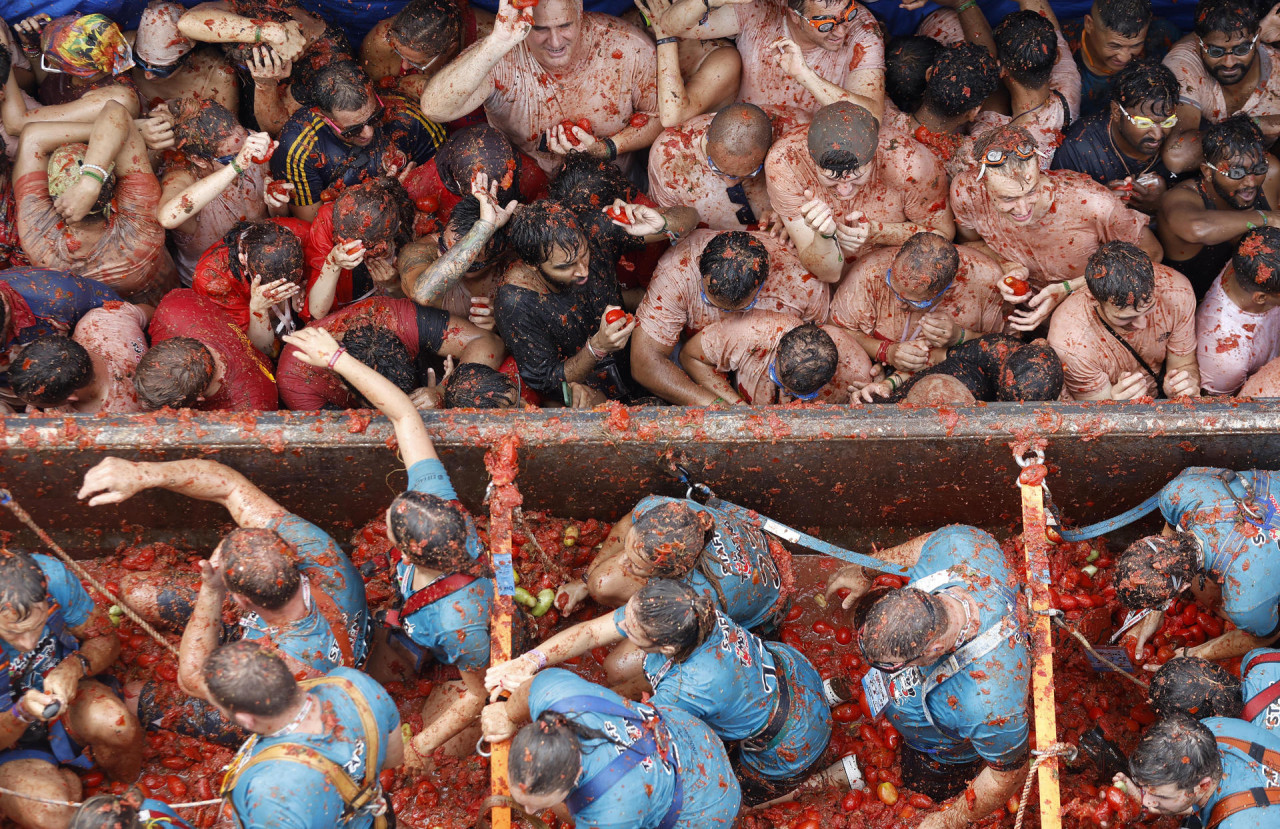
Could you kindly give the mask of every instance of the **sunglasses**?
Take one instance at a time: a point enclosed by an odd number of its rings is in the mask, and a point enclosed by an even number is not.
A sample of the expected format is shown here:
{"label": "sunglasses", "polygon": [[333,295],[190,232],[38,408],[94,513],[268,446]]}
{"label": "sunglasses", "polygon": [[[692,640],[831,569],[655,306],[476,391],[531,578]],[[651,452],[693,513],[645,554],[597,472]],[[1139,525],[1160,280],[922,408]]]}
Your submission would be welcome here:
{"label": "sunglasses", "polygon": [[1225,169],[1218,166],[1214,166],[1215,170],[1234,181],[1240,180],[1247,176],[1265,176],[1268,171],[1268,164],[1265,159],[1249,168],[1241,166],[1233,166]]}
{"label": "sunglasses", "polygon": [[776,357],[770,364],[768,373],[770,378],[781,391],[801,401],[811,401],[820,395],[825,385],[807,394],[801,394],[793,391],[785,386],[778,377],[776,369]]}
{"label": "sunglasses", "polygon": [[709,168],[714,174],[723,178],[740,180],[754,177],[760,174],[764,170],[765,164],[763,159],[760,164],[753,172],[743,176],[739,176],[727,173],[719,168],[708,153],[707,161]]}
{"label": "sunglasses", "polygon": [[361,122],[347,127],[341,127],[329,117],[322,112],[319,113],[321,117],[332,130],[343,140],[350,141],[358,138],[365,128],[381,121],[385,113],[385,105],[380,96],[375,93],[374,97],[376,102],[375,108],[368,118]]}
{"label": "sunglasses", "polygon": [[444,53],[439,54],[433,57],[425,63],[419,63],[409,59],[400,49],[393,40],[391,44],[395,53],[403,62],[414,70],[419,73],[424,74],[451,55],[454,50],[450,50]]}
{"label": "sunglasses", "polygon": [[892,268],[886,270],[885,283],[889,290],[899,301],[912,308],[918,310],[927,310],[936,305],[954,283],[954,279],[945,286],[940,292],[930,299],[922,301],[914,301],[901,296],[893,287],[891,283]]}
{"label": "sunglasses", "polygon": [[182,66],[189,52],[181,57],[174,63],[166,65],[156,65],[150,64],[143,59],[140,55],[134,54],[134,63],[145,72],[161,79],[165,79],[170,77]]}
{"label": "sunglasses", "polygon": [[1204,42],[1202,38],[1198,38],[1200,45],[1208,57],[1215,59],[1219,59],[1225,57],[1228,53],[1238,57],[1245,57],[1253,51],[1260,36],[1260,31],[1250,42],[1238,44],[1229,48],[1209,45]]}
{"label": "sunglasses", "polygon": [[763,289],[763,282],[758,288],[750,303],[741,308],[733,309],[727,309],[712,303],[700,283],[700,293],[702,301],[708,306],[727,313],[743,313],[752,310],[758,302]]}
{"label": "sunglasses", "polygon": [[1177,125],[1178,117],[1176,113],[1170,115],[1161,121],[1157,121],[1149,117],[1143,116],[1134,116],[1129,114],[1122,105],[1118,105],[1122,113],[1127,120],[1136,127],[1143,130],[1149,130],[1158,125],[1163,129],[1170,129]]}
{"label": "sunglasses", "polygon": [[730,202],[738,206],[735,216],[739,223],[745,226],[755,225],[758,220],[744,189],[743,183],[740,181],[726,188],[726,195]]}
{"label": "sunglasses", "polygon": [[821,15],[810,17],[794,12],[820,33],[825,33],[829,32],[837,26],[851,21],[857,16],[857,6],[856,3],[849,5],[840,15]]}

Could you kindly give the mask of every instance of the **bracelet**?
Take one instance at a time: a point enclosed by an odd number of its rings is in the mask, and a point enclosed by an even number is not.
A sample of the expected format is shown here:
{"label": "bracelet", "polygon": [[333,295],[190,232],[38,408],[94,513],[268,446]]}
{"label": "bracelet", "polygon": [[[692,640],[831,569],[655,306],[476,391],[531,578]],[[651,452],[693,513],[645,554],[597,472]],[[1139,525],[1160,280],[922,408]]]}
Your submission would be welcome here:
{"label": "bracelet", "polygon": [[829,240],[834,238],[835,234],[830,234],[830,235],[818,233],[817,235],[821,238]]}
{"label": "bracelet", "polygon": [[17,720],[28,725],[35,722],[35,718],[26,712],[20,700],[13,704],[8,712]]}
{"label": "bracelet", "polygon": [[585,346],[596,361],[603,360],[606,355],[597,351],[593,346],[589,338]]}
{"label": "bracelet", "polygon": [[967,10],[976,6],[977,4],[976,0],[967,0],[955,8],[957,15]]}
{"label": "bracelet", "polygon": [[714,400],[712,404],[713,405],[721,404],[728,405],[728,401],[723,398],[724,397],[717,396]]}
{"label": "bracelet", "polygon": [[1073,290],[1071,284],[1069,280],[1063,280],[1061,284],[1063,285],[1067,296],[1071,294]]}
{"label": "bracelet", "polygon": [[967,330],[962,328],[959,339],[953,346],[958,346],[962,345],[965,341],[967,333]]}
{"label": "bracelet", "polygon": [[96,171],[100,176],[98,180],[105,183],[105,180],[111,173],[104,167],[94,164],[85,162],[81,162],[80,167],[82,172]]}
{"label": "bracelet", "polygon": [[880,345],[877,352],[876,361],[885,365],[888,361],[888,349],[891,344],[887,341],[881,341]]}
{"label": "bracelet", "polygon": [[91,664],[87,657],[81,651],[73,651],[71,655],[77,658],[81,663],[84,677],[88,677],[93,675]]}
{"label": "bracelet", "polygon": [[616,159],[618,155],[618,150],[616,144],[612,138],[607,137],[602,139],[607,151],[607,160],[612,161]]}
{"label": "bracelet", "polygon": [[328,366],[330,369],[334,369],[340,357],[347,351],[344,347],[340,346],[333,354],[328,362]]}
{"label": "bracelet", "polygon": [[105,180],[99,173],[94,170],[86,169],[82,168],[80,171],[82,175],[88,175],[92,178],[98,180],[100,184],[105,184]]}
{"label": "bracelet", "polygon": [[897,390],[901,384],[898,374],[894,374],[889,377],[887,381],[891,393]]}
{"label": "bracelet", "polygon": [[263,29],[261,25],[256,25],[254,32],[254,43],[261,43],[262,39]]}
{"label": "bracelet", "polygon": [[231,168],[235,170],[237,176],[244,174],[244,169],[240,166],[235,158],[233,158],[230,163]]}
{"label": "bracelet", "polygon": [[672,43],[677,43],[682,39],[678,37],[665,37],[657,40],[655,45],[660,47],[660,46]]}
{"label": "bracelet", "polygon": [[1269,218],[1266,213],[1262,209],[1257,209],[1258,214],[1259,214],[1263,221],[1263,226],[1269,226]]}
{"label": "bracelet", "polygon": [[1254,223],[1246,220],[1246,230],[1247,232],[1255,230],[1258,226]]}
{"label": "bracelet", "polygon": [[534,649],[526,653],[526,655],[534,657],[538,663],[538,670],[541,670],[545,668],[547,664],[547,657],[538,649]]}

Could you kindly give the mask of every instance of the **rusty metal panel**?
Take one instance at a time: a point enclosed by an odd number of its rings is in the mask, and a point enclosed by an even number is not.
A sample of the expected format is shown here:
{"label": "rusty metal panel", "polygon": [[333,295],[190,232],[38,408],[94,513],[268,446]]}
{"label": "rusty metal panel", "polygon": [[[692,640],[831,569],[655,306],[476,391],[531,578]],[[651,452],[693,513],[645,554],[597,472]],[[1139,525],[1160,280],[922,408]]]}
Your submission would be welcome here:
{"label": "rusty metal panel", "polygon": [[[568,517],[615,518],[646,493],[679,494],[680,486],[664,472],[665,458],[674,452],[722,496],[847,543],[898,539],[914,531],[960,521],[1007,532],[1020,513],[1010,443],[1044,438],[1053,494],[1065,514],[1082,521],[1096,520],[1136,504],[1187,465],[1280,468],[1280,402],[1187,402],[1159,404],[1056,404],[1037,407],[997,404],[957,409],[852,408],[815,406],[717,411],[671,408],[576,412],[429,413],[426,421],[464,502],[478,510],[486,482],[482,455],[500,436],[515,431],[521,439],[519,484],[528,510],[546,509]],[[405,483],[388,422],[367,412],[105,417],[11,416],[0,425],[0,480],[60,542],[87,555],[136,539],[179,539],[197,547],[213,545],[230,523],[220,509],[166,493],[147,492],[118,507],[87,508],[74,499],[84,471],[111,454],[135,460],[216,459],[235,467],[290,509],[334,532],[339,539],[383,510]],[[35,542],[5,514],[0,529],[14,531],[22,547]]]}

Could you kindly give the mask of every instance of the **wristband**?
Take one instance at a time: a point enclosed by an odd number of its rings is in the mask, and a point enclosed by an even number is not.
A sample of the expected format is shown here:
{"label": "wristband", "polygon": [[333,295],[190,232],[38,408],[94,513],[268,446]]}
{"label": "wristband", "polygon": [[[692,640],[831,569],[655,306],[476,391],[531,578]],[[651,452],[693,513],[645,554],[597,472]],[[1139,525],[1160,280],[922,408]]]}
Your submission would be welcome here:
{"label": "wristband", "polygon": [[712,406],[713,405],[721,404],[728,405],[728,401],[723,398],[724,397],[717,396],[713,402]]}
{"label": "wristband", "polygon": [[1265,227],[1269,225],[1269,218],[1267,214],[1262,209],[1257,209],[1258,213],[1262,219],[1262,223]]}
{"label": "wristband", "polygon": [[1258,226],[1254,223],[1246,220],[1246,232],[1255,230]]}
{"label": "wristband", "polygon": [[889,376],[889,377],[886,381],[889,387],[891,393],[897,390],[899,386],[898,375],[894,374]]}
{"label": "wristband", "polygon": [[254,43],[262,43],[262,38],[263,30],[261,25],[256,25],[254,32]]}
{"label": "wristband", "polygon": [[105,184],[105,180],[99,173],[94,170],[86,169],[81,168],[80,173],[83,175],[87,175],[99,181],[100,184]]}
{"label": "wristband", "polygon": [[29,725],[35,722],[35,718],[26,712],[20,700],[13,704],[8,712],[18,721]]}
{"label": "wristband", "polygon": [[665,37],[657,40],[655,45],[660,47],[660,46],[672,43],[678,43],[681,38],[677,37]]}
{"label": "wristband", "polygon": [[882,341],[877,352],[876,361],[883,364],[887,364],[888,360],[888,349],[891,344],[887,341]]}
{"label": "wristband", "polygon": [[976,0],[967,0],[955,8],[957,14],[962,13],[970,8],[975,7],[977,4]]}
{"label": "wristband", "polygon": [[593,346],[589,338],[585,346],[596,361],[602,360],[606,355],[597,351]]}
{"label": "wristband", "polygon": [[1073,290],[1071,284],[1069,280],[1063,280],[1061,284],[1063,285],[1067,296],[1071,294]]}
{"label": "wristband", "polygon": [[105,179],[111,174],[106,168],[95,164],[84,162],[82,161],[80,165],[81,171],[82,172],[96,171],[99,175],[99,180],[105,183]]}
{"label": "wristband", "polygon": [[958,341],[953,345],[957,346],[961,345],[965,342],[967,331],[962,328],[960,334]]}
{"label": "wristband", "polygon": [[538,661],[538,669],[539,671],[545,668],[547,664],[547,657],[538,649],[534,649],[526,653],[527,656],[532,656]]}
{"label": "wristband", "polygon": [[330,369],[334,369],[339,359],[346,351],[345,347],[340,346],[333,354],[328,362],[328,366]]}
{"label": "wristband", "polygon": [[607,160],[612,161],[616,159],[618,155],[618,150],[616,144],[612,138],[605,137],[607,138],[602,139],[607,151]]}
{"label": "wristband", "polygon": [[81,663],[84,677],[88,677],[93,675],[90,661],[81,651],[74,651],[70,656],[76,657]]}
{"label": "wristband", "polygon": [[240,166],[235,158],[233,158],[230,163],[230,165],[235,171],[238,176],[244,174],[244,169]]}

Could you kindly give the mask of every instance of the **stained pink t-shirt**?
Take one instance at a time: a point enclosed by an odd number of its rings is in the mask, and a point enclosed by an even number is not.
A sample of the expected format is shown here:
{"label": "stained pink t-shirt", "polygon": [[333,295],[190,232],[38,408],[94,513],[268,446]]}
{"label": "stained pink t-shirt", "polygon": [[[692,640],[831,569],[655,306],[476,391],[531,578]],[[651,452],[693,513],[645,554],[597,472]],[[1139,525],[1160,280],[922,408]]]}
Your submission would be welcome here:
{"label": "stained pink t-shirt", "polygon": [[[1180,89],[1180,103],[1192,105],[1199,109],[1204,120],[1211,123],[1218,123],[1237,113],[1228,110],[1221,84],[1208,73],[1201,59],[1198,41],[1194,34],[1189,34],[1178,41],[1166,55],[1163,62],[1176,76]],[[1239,111],[1255,117],[1267,116],[1280,114],[1280,72],[1276,72],[1280,51],[1260,40],[1256,47],[1260,70],[1257,86]],[[1277,136],[1273,131],[1266,136],[1269,144]]]}
{"label": "stained pink t-shirt", "polygon": [[1280,358],[1268,363],[1248,380],[1240,391],[1239,396],[1244,397],[1271,398],[1280,397]]}
{"label": "stained pink t-shirt", "polygon": [[[747,314],[712,324],[701,333],[704,356],[722,373],[734,372],[738,392],[752,405],[770,405],[778,402],[779,389],[769,376],[769,369],[775,358],[778,345],[786,333],[804,323],[793,315],[754,311]],[[848,388],[855,382],[864,383],[870,381],[872,366],[869,357],[852,336],[837,326],[821,326],[834,340],[839,356],[836,372],[814,402],[845,403],[849,401]]]}
{"label": "stained pink t-shirt", "polygon": [[[714,115],[709,113],[695,117],[681,125],[665,130],[651,146],[649,160],[649,194],[658,205],[665,207],[685,205],[695,207],[702,222],[715,230],[743,230],[747,227],[738,220],[737,213],[742,207],[729,199],[727,182],[710,169],[704,146],[705,135]],[[763,173],[741,181],[756,218],[769,204]]]}
{"label": "stained pink t-shirt", "polygon": [[1150,218],[1126,206],[1118,195],[1078,171],[1050,170],[1047,175],[1054,189],[1054,197],[1049,211],[1040,222],[1020,226],[996,209],[988,193],[985,181],[977,180],[977,170],[969,170],[956,177],[951,186],[951,204],[957,224],[974,230],[999,256],[1028,268],[1032,289],[1037,292],[1048,284],[1082,276],[1088,259],[1102,243],[1113,241],[1139,242]]}
{"label": "stained pink t-shirt", "polygon": [[[636,313],[639,327],[649,336],[665,345],[674,346],[684,333],[695,333],[720,320],[739,316],[741,312],[727,312],[702,301],[702,279],[698,263],[701,253],[719,231],[701,229],[694,231],[660,259],[643,299]],[[800,263],[794,248],[763,233],[748,232],[764,244],[769,253],[769,271],[753,310],[789,313],[809,322],[825,323],[828,315],[829,289]]]}
{"label": "stained pink t-shirt", "polygon": [[72,338],[90,353],[95,377],[107,381],[98,412],[129,413],[144,411],[138,400],[133,377],[139,362],[148,349],[146,332],[147,320],[143,312],[134,304],[112,301],[88,312],[77,322]]}
{"label": "stained pink t-shirt", "polygon": [[1222,395],[1233,394],[1240,390],[1249,376],[1280,355],[1280,306],[1260,314],[1246,311],[1238,307],[1228,296],[1222,286],[1223,279],[1233,278],[1230,264],[1227,269],[1214,280],[1196,314],[1197,343],[1197,360],[1200,371],[1202,388],[1211,394]]}
{"label": "stained pink t-shirt", "polygon": [[559,166],[560,156],[537,150],[543,133],[565,120],[589,119],[594,136],[609,137],[627,127],[633,114],[644,113],[647,118],[658,119],[656,54],[654,43],[628,22],[608,15],[589,12],[583,13],[580,40],[586,45],[581,60],[557,74],[550,73],[537,62],[524,41],[503,57],[491,72],[494,88],[483,104],[489,122],[507,135],[520,150],[533,157],[544,171],[550,172]]}
{"label": "stained pink t-shirt", "polygon": [[[1145,372],[1130,353],[1107,329],[1098,316],[1099,302],[1086,290],[1071,295],[1056,310],[1051,318],[1048,341],[1062,360],[1067,390],[1075,398],[1093,393],[1118,382],[1122,373]],[[1155,307],[1147,314],[1145,327],[1128,331],[1116,330],[1141,357],[1150,370],[1159,375],[1168,354],[1185,355],[1196,351],[1195,315],[1196,305],[1194,293],[1185,276],[1163,265],[1155,265]],[[1148,375],[1146,394],[1156,396],[1158,392],[1154,382]]]}

